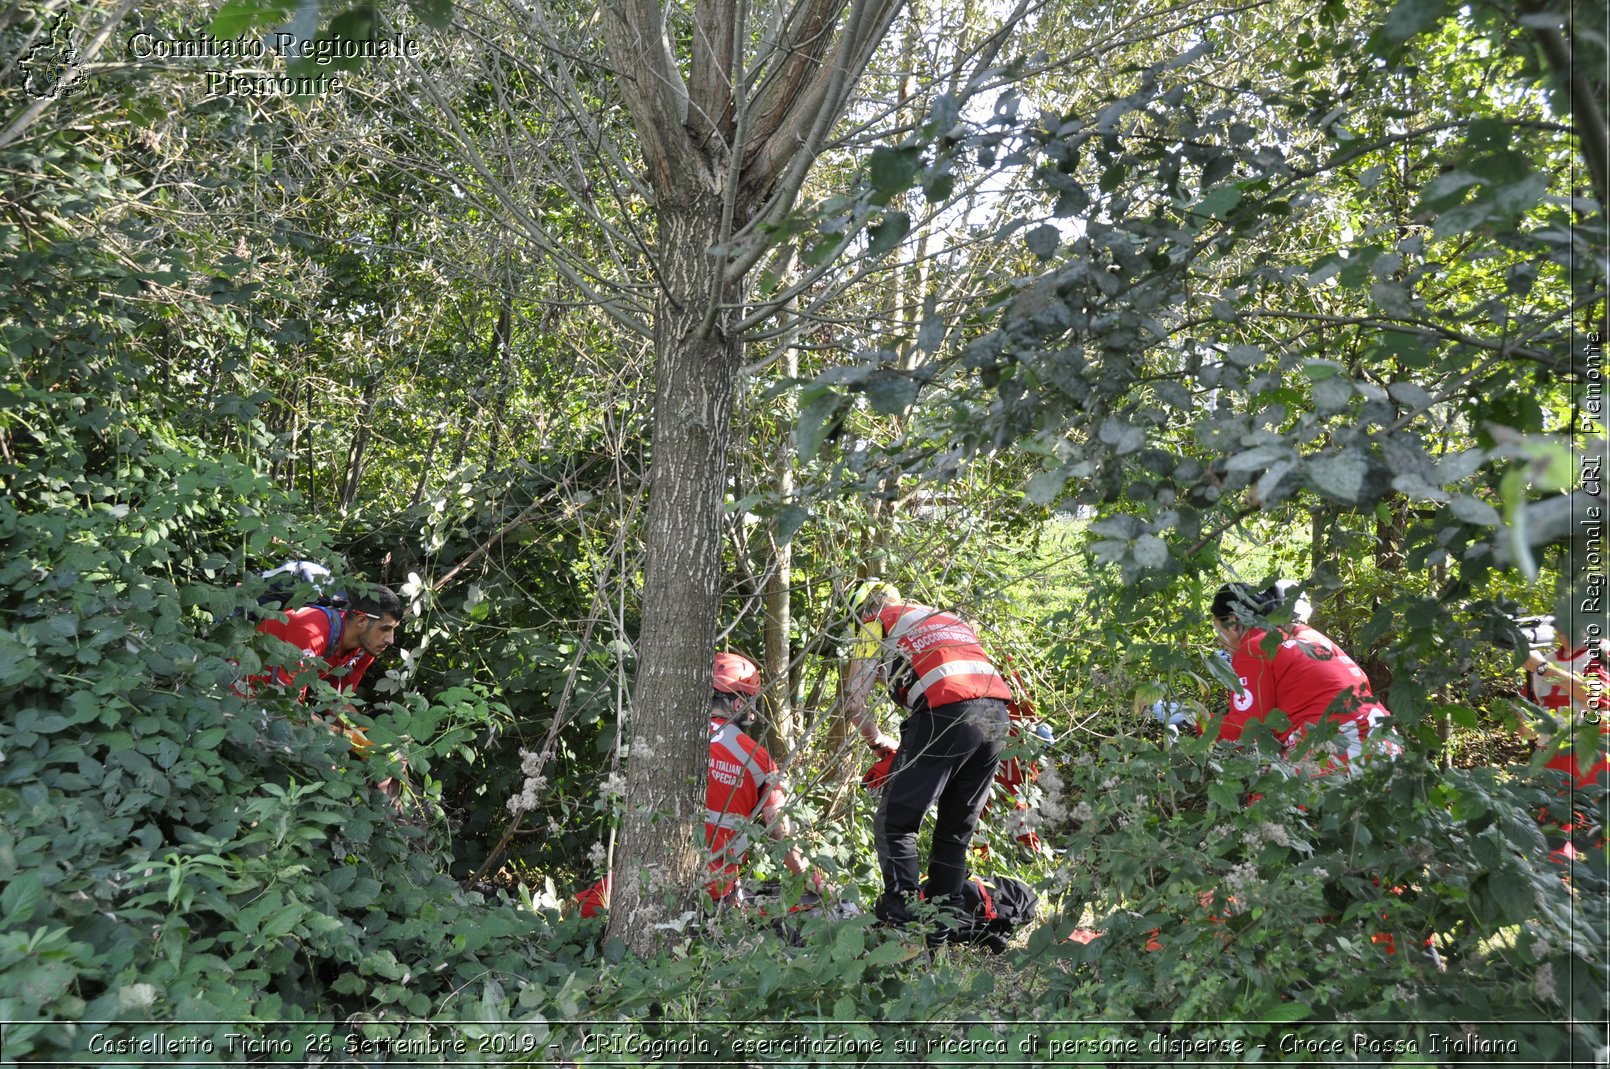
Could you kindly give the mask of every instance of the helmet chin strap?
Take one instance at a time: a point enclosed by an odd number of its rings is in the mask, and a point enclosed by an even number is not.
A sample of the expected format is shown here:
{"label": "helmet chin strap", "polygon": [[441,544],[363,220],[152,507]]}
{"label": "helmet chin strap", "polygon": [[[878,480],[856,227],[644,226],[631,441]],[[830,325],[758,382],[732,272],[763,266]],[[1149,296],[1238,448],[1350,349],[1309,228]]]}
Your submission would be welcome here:
{"label": "helmet chin strap", "polygon": [[730,722],[746,733],[755,722],[757,717],[754,705],[751,700],[738,696],[734,696],[733,707],[726,718]]}

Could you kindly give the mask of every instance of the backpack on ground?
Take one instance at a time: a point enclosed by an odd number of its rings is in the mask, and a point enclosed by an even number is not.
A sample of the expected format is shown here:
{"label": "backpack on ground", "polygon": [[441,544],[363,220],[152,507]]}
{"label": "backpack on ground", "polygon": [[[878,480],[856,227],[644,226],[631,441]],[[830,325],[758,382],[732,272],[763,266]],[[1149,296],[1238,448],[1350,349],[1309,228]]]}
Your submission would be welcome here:
{"label": "backpack on ground", "polygon": [[951,918],[949,942],[980,944],[996,954],[1004,950],[1008,939],[1019,929],[1034,920],[1038,911],[1038,896],[1028,884],[1015,878],[1000,876],[985,878],[974,876],[964,882],[961,892],[960,916]]}

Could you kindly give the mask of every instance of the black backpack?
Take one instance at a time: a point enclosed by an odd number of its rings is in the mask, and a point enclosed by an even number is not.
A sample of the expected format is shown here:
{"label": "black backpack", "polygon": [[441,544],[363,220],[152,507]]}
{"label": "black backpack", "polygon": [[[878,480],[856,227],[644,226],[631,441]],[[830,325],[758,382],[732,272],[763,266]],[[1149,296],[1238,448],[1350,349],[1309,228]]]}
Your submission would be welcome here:
{"label": "black backpack", "polygon": [[[321,609],[329,620],[329,639],[323,656],[328,663],[339,650],[348,598],[344,593],[324,591],[332,575],[329,569],[315,562],[306,560],[293,560],[262,573],[260,577],[267,582],[267,589],[256,601],[260,609],[272,612],[283,612],[309,605]],[[310,603],[298,594],[304,586],[312,586],[317,593]],[[257,612],[253,618],[261,619],[267,612]]]}
{"label": "black backpack", "polygon": [[1008,938],[1019,929],[1035,919],[1038,909],[1038,896],[1028,884],[1015,878],[999,876],[985,878],[974,876],[965,881],[961,891],[960,916],[951,922],[949,941],[979,944],[997,953],[1004,949]]}

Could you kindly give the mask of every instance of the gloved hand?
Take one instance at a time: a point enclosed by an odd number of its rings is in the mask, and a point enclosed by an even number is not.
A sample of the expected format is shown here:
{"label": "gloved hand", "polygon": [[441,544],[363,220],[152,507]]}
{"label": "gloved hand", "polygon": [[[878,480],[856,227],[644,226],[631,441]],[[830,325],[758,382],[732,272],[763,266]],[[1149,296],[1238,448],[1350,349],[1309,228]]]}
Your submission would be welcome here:
{"label": "gloved hand", "polygon": [[897,749],[885,749],[880,751],[881,756],[875,763],[867,769],[862,778],[862,785],[866,790],[874,792],[881,790],[889,776],[893,762],[897,753]]}
{"label": "gloved hand", "polygon": [[1151,714],[1159,723],[1177,731],[1180,727],[1194,724],[1192,714],[1187,710],[1182,709],[1178,702],[1166,702],[1160,700],[1151,705]]}
{"label": "gloved hand", "polygon": [[864,739],[869,747],[880,756],[886,753],[894,753],[898,748],[898,740],[892,736],[879,730],[872,739]]}

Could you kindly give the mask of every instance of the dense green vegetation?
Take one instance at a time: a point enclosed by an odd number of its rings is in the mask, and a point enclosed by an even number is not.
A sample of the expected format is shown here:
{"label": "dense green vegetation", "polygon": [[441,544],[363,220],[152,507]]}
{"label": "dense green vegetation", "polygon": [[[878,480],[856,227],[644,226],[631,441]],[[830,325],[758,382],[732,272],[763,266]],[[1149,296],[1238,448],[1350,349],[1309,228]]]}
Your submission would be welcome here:
{"label": "dense green vegetation", "polygon": [[[377,27],[421,42],[423,59],[343,64],[350,89],[304,100],[212,92],[202,64],[139,62],[127,42],[278,27],[291,5],[88,5],[0,19],[0,327],[0,1024],[7,1061],[221,1061],[541,1063],[1186,1060],[1593,1063],[1604,1055],[1608,878],[1602,842],[1562,864],[1560,822],[1604,826],[1603,791],[1563,793],[1547,757],[1600,752],[1596,722],[1528,743],[1515,615],[1555,612],[1565,630],[1603,629],[1604,13],[1585,6],[1403,2],[1102,11],[1061,3],[1001,13],[904,7],[789,213],[736,235],[721,256],[756,258],[734,307],[732,459],[721,487],[719,614],[687,623],[768,664],[766,741],[787,767],[806,848],[850,903],[867,903],[878,885],[858,750],[835,713],[847,586],[873,572],[977,620],[991,650],[1010,657],[1060,738],[1044,751],[1028,817],[1054,853],[1030,857],[999,812],[987,820],[978,867],[1031,879],[1044,913],[1001,960],[846,921],[707,914],[685,893],[665,895],[647,952],[562,906],[606,869],[660,864],[651,847],[617,838],[635,779],[676,759],[639,724],[656,409],[653,331],[659,218],[591,10],[421,6],[322,12],[326,34]],[[1354,777],[1294,775],[1270,740],[1241,751],[1167,738],[1145,710],[1159,698],[1211,710],[1227,693],[1204,614],[1220,582],[1302,578],[1322,628],[1355,654],[1394,713],[1408,753]],[[400,649],[365,682],[360,717],[383,752],[363,761],[310,717],[337,697],[241,696],[237,682],[284,655],[248,623],[263,569],[295,555],[330,561],[345,583],[390,583],[411,606]],[[694,38],[709,5],[677,11],[679,33]],[[408,761],[400,805],[375,790]],[[697,708],[673,742],[703,745]]]}

